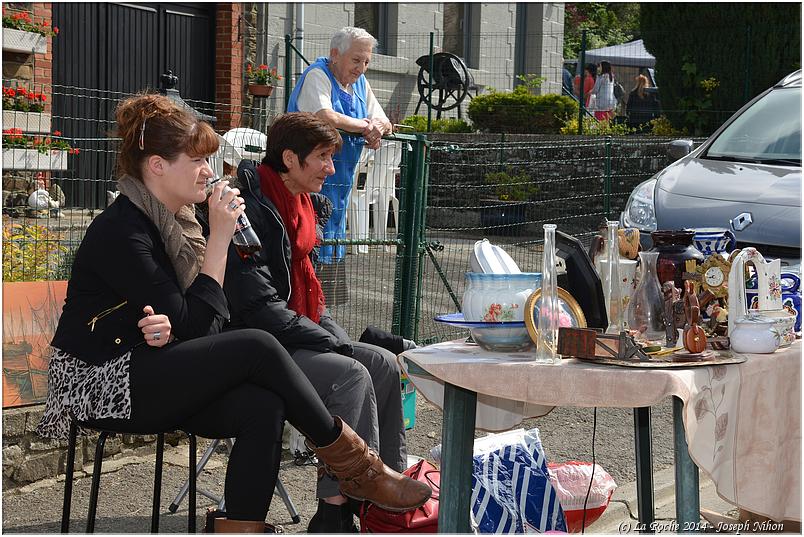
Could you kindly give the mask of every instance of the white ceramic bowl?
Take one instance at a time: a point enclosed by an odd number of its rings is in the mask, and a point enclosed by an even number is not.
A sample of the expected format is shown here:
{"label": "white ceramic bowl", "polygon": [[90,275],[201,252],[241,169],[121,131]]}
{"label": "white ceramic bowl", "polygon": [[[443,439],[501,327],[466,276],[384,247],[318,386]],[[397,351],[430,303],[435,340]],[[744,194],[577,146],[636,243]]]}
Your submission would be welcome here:
{"label": "white ceramic bowl", "polygon": [[474,341],[481,347],[486,350],[494,352],[519,352],[531,349],[534,345],[525,327],[488,326],[490,327],[476,328],[470,329],[470,333]]}

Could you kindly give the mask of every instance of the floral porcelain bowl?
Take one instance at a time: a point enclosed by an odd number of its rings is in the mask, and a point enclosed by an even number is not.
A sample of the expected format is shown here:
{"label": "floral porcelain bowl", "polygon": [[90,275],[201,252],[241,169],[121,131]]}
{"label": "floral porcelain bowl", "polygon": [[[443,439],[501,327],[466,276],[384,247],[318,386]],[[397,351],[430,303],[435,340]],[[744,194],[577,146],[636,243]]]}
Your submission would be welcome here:
{"label": "floral porcelain bowl", "polygon": [[782,342],[781,335],[774,325],[775,324],[773,320],[760,315],[754,315],[750,314],[740,319],[735,322],[735,327],[730,336],[730,346],[731,350],[741,353],[752,353],[765,354],[772,353],[778,348]]}
{"label": "floral porcelain bowl", "polygon": [[[533,345],[524,324],[524,306],[531,294],[541,287],[541,273],[498,274],[466,272],[466,289],[463,296],[462,309],[465,320],[486,323],[486,326],[471,328],[470,331],[475,341],[487,350],[506,351],[524,350]],[[508,322],[523,322],[522,326],[511,327],[491,325]]]}

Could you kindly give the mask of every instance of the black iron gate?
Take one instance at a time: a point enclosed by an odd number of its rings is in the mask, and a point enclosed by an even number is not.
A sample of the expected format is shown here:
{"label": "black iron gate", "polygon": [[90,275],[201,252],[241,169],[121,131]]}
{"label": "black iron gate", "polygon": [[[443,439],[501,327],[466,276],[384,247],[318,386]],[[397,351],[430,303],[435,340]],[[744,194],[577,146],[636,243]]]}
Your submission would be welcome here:
{"label": "black iron gate", "polygon": [[110,131],[114,130],[114,108],[121,98],[141,90],[159,88],[159,76],[168,69],[179,77],[178,90],[186,100],[206,102],[208,107],[192,102],[199,111],[213,113],[215,50],[215,4],[182,4],[148,3],[126,4],[100,3],[53,3],[53,22],[62,32],[53,42],[53,94],[54,128],[75,141],[73,145],[81,149],[81,155],[71,160],[70,170],[53,178],[61,184],[67,198],[67,205],[73,207],[100,208],[106,206],[106,191],[114,189],[113,164],[115,147],[109,140]]}

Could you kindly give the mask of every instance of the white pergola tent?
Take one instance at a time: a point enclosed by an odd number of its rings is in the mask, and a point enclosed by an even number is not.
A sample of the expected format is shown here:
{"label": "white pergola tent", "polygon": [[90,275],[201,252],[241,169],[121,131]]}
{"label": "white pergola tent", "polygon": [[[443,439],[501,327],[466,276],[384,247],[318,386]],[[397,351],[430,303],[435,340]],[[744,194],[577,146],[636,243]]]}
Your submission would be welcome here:
{"label": "white pergola tent", "polygon": [[586,63],[593,63],[598,64],[602,61],[609,61],[612,65],[644,68],[654,67],[655,63],[655,58],[645,49],[642,39],[631,42],[594,49],[586,51],[585,59]]}

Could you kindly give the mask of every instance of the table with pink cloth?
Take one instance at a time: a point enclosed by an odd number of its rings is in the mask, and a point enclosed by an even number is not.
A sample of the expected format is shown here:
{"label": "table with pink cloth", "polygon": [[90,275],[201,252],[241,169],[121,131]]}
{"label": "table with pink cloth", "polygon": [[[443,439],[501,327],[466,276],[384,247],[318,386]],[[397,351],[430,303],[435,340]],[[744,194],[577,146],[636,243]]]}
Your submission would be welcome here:
{"label": "table with pink cloth", "polygon": [[[801,520],[801,340],[772,354],[747,354],[745,363],[684,368],[647,369],[600,365],[576,359],[565,359],[555,366],[528,362],[528,353],[492,353],[460,340],[409,350],[400,355],[400,364],[414,385],[424,397],[444,410],[444,434],[453,438],[465,438],[452,432],[448,435],[447,428],[506,430],[515,426],[525,418],[543,416],[556,406],[637,408],[653,406],[669,396],[677,400],[676,430],[684,443],[693,462],[711,478],[722,498],[740,507],[776,520]],[[476,412],[459,406],[451,394],[456,391],[476,396]],[[680,491],[677,472],[677,498],[690,494],[689,489]],[[442,509],[443,497],[447,468],[442,468]],[[474,415],[474,428],[465,423],[467,415]],[[696,470],[694,498],[698,503]]]}

